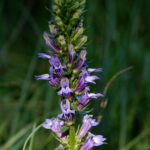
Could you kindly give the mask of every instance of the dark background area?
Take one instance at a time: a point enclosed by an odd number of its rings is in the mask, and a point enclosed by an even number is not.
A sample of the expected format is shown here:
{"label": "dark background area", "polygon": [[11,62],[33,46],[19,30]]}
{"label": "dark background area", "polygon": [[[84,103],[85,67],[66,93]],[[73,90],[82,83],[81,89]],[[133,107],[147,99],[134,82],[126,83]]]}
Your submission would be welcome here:
{"label": "dark background area", "polygon": [[[103,92],[104,88],[111,78],[118,72],[133,65],[133,69],[126,72],[117,77],[112,83],[109,88],[105,98],[108,99],[108,106],[102,111],[100,107],[100,100],[93,100],[92,106],[95,116],[103,115],[103,118],[99,126],[94,128],[92,132],[98,134],[103,134],[107,139],[108,144],[94,149],[103,149],[108,150],[112,149],[125,150],[148,150],[150,147],[150,12],[150,0],[87,0],[87,9],[85,13],[85,22],[86,32],[89,38],[87,47],[88,53],[88,61],[89,67],[102,67],[103,71],[100,76],[101,78],[93,88],[93,92]],[[35,80],[34,75],[41,74],[48,71],[48,66],[47,62],[37,58],[37,52],[44,52],[48,50],[44,43],[42,35],[44,31],[48,31],[48,23],[51,19],[51,6],[52,2],[48,0],[0,0],[0,150],[20,150],[25,140],[34,128],[38,125],[43,122],[46,117],[50,118],[57,115],[60,111],[59,104],[59,99],[54,91],[47,82]],[[52,150],[59,144],[54,139],[50,131],[40,128],[30,142],[30,150]]]}

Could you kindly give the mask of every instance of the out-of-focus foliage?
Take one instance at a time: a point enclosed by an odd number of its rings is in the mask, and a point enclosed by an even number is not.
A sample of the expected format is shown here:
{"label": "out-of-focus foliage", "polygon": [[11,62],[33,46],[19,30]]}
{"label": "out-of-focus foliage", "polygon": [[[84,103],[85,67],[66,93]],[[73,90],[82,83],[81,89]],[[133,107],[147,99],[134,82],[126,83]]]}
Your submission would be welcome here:
{"label": "out-of-focus foliage", "polygon": [[[101,75],[101,79],[94,88],[93,91],[102,92],[106,84],[111,78],[115,74],[121,70],[129,66],[133,66],[134,68],[118,77],[111,85],[105,98],[108,99],[108,107],[103,111],[100,110],[100,100],[93,100],[92,106],[96,116],[99,116],[102,112],[103,118],[100,125],[91,132],[103,134],[107,139],[108,144],[101,147],[101,149],[110,150],[110,149],[127,150],[148,150],[150,147],[150,92],[150,35],[150,20],[149,16],[150,2],[149,0],[87,0],[87,10],[85,13],[85,24],[89,38],[88,49],[88,62],[90,67],[102,67],[104,71]],[[47,0],[30,0],[26,1],[20,0],[0,0],[0,150],[20,150],[26,138],[30,134],[35,123],[40,124],[47,117],[55,116],[60,112],[59,105],[59,100],[52,88],[45,82],[35,81],[34,75],[46,72],[48,67],[47,62],[37,59],[36,53],[39,51],[43,52],[49,49],[45,47],[42,35],[43,32],[48,30],[48,22],[51,18],[51,1]],[[29,142],[30,150],[53,150],[58,141],[54,141],[52,133],[44,129],[40,129]]]}

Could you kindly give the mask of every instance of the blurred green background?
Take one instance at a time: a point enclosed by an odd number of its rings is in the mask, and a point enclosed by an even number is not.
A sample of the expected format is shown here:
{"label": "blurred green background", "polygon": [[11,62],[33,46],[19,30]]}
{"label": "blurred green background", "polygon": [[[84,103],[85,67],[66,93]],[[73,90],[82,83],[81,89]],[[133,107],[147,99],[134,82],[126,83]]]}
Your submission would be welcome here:
{"label": "blurred green background", "polygon": [[[100,125],[92,130],[93,133],[102,134],[107,138],[108,144],[94,149],[111,150],[109,149],[126,150],[146,150],[150,149],[150,12],[150,0],[87,0],[87,10],[85,13],[85,23],[87,35],[89,36],[88,48],[88,63],[90,67],[103,67],[103,72],[100,76],[101,78],[93,88],[94,92],[103,92],[104,88],[113,75],[122,70],[130,66],[134,67],[133,69],[124,73],[114,80],[108,90],[106,97],[108,100],[108,106],[102,111],[100,107],[100,100],[94,100],[92,104],[95,116],[104,115]],[[47,62],[37,58],[37,52],[44,52],[48,50],[44,43],[42,36],[43,32],[48,30],[48,23],[51,19],[51,7],[52,1],[48,0],[0,0],[0,150],[20,150],[25,140],[35,127],[44,121],[45,117],[51,117],[56,116],[60,112],[59,105],[59,99],[54,91],[46,81],[36,81],[33,76],[39,74],[48,72],[48,66]],[[51,132],[41,128],[35,135],[29,143],[29,150],[52,150],[57,146],[58,142],[53,139]]]}

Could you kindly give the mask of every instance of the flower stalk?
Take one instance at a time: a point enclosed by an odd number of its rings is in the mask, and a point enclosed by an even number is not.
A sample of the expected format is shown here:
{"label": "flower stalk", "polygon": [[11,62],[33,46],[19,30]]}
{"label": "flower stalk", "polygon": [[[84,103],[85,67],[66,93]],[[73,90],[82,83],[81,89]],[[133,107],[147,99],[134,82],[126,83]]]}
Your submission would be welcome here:
{"label": "flower stalk", "polygon": [[[45,59],[47,59],[50,66],[48,73],[43,75],[35,76],[37,80],[45,80],[49,82],[51,86],[55,89],[57,93],[60,97],[60,106],[62,113],[55,118],[50,119],[46,119],[43,125],[45,129],[51,130],[55,133],[56,137],[60,142],[60,146],[57,148],[64,150],[92,150],[94,146],[98,146],[104,144],[105,138],[100,135],[96,135],[96,136],[88,131],[94,126],[98,126],[98,122],[94,119],[92,115],[88,114],[88,107],[87,107],[92,99],[96,99],[103,96],[101,93],[91,93],[88,84],[96,84],[95,80],[99,79],[99,77],[91,74],[96,72],[100,72],[103,70],[100,68],[97,69],[93,68],[88,68],[88,65],[86,63],[87,52],[86,47],[86,43],[88,39],[86,35],[83,34],[85,30],[83,26],[83,14],[85,9],[86,0],[54,0],[54,3],[52,7],[53,11],[53,15],[54,20],[49,23],[49,29],[50,33],[44,32],[43,36],[47,47],[49,48],[49,54],[42,53],[38,53],[38,57]],[[77,115],[83,116],[82,115],[84,111],[83,121],[78,124],[78,120]]]}
{"label": "flower stalk", "polygon": [[75,126],[73,125],[71,126],[70,127],[70,132],[69,137],[70,135],[69,139],[70,138],[69,140],[70,144],[69,142],[70,147],[69,145],[69,150],[75,150],[75,143],[76,145],[75,140]]}

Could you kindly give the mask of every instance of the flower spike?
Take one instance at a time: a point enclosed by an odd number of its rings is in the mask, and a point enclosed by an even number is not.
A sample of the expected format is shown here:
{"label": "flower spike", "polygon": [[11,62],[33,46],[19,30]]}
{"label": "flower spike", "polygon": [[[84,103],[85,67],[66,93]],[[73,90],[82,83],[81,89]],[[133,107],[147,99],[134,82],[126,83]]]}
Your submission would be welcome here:
{"label": "flower spike", "polygon": [[[44,125],[43,123],[43,128],[53,131],[57,140],[60,142],[57,149],[66,150],[92,150],[94,146],[99,146],[105,143],[105,138],[101,135],[94,135],[89,132],[91,128],[100,124],[94,119],[92,115],[86,114],[89,112],[87,107],[89,103],[92,99],[96,99],[103,96],[101,93],[93,93],[90,91],[89,84],[95,84],[99,77],[93,73],[97,73],[102,72],[102,68],[89,68],[86,59],[87,54],[86,45],[88,38],[84,33],[85,29],[83,23],[84,22],[83,17],[84,10],[85,8],[86,0],[55,0],[52,7],[53,15],[53,20],[49,22],[49,33],[44,32],[43,37],[47,46],[50,48],[50,54],[42,53],[38,53],[38,57],[48,60],[49,69],[48,73],[42,75],[34,76],[38,80],[46,80],[54,89],[57,93],[61,100],[59,104],[61,113],[55,118],[46,119]],[[59,103],[57,100],[56,103]]]}

